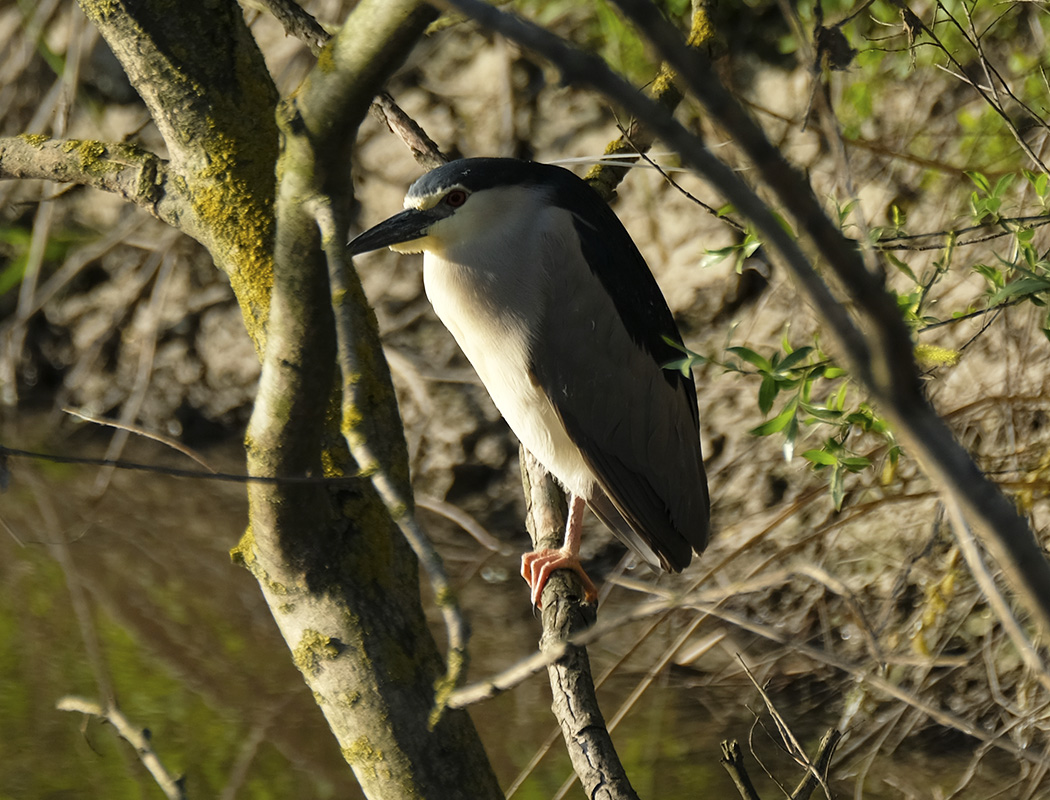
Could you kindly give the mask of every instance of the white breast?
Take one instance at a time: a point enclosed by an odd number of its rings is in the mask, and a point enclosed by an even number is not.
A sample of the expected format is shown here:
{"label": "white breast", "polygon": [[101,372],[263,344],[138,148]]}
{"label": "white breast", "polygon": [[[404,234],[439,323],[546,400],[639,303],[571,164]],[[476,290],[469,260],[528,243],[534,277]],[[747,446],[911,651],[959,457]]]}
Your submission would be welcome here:
{"label": "white breast", "polygon": [[[569,490],[585,497],[590,495],[595,479],[542,390],[533,381],[529,373],[529,321],[544,319],[543,308],[547,284],[544,234],[538,232],[551,229],[541,219],[531,218],[529,231],[504,232],[510,236],[472,237],[470,252],[450,248],[441,254],[426,252],[424,258],[424,285],[428,297],[441,321],[445,324],[477,372],[494,403],[522,444]],[[507,268],[508,253],[513,252],[514,269]],[[509,252],[503,244],[513,240],[515,249]]]}

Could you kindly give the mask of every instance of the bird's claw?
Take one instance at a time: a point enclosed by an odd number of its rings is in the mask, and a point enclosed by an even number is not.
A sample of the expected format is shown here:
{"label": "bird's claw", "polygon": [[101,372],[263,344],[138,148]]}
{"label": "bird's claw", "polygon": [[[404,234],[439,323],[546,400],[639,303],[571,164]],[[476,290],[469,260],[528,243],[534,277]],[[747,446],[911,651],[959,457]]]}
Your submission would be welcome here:
{"label": "bird's claw", "polygon": [[586,602],[592,603],[597,600],[597,589],[584,570],[578,556],[561,548],[548,548],[542,550],[526,553],[522,557],[521,575],[529,585],[531,590],[531,600],[534,607],[542,608],[541,595],[551,574],[557,569],[567,569],[577,573],[583,586]]}

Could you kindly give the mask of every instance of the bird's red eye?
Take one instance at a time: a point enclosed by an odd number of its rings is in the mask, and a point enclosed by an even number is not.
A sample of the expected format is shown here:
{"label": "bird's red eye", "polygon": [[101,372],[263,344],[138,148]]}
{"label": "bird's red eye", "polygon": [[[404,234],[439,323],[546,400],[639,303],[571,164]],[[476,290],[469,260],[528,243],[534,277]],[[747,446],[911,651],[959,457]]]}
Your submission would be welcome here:
{"label": "bird's red eye", "polygon": [[466,191],[460,189],[456,189],[451,191],[445,196],[444,201],[446,204],[456,209],[465,203],[468,196]]}

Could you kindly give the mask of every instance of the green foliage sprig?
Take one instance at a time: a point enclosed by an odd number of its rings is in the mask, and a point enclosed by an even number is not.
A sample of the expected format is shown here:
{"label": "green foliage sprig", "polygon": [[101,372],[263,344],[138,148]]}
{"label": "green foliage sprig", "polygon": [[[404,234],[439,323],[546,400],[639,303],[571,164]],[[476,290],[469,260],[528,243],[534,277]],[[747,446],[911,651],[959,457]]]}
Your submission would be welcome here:
{"label": "green foliage sprig", "polygon": [[[821,443],[800,453],[818,471],[829,470],[829,490],[836,509],[841,508],[845,490],[844,478],[846,474],[860,472],[873,466],[871,458],[858,452],[859,436],[867,434],[874,438],[872,450],[887,446],[890,465],[896,467],[900,450],[888,425],[866,401],[850,390],[851,382],[847,372],[836,364],[816,345],[793,348],[785,334],[781,342],[781,349],[766,356],[749,347],[737,345],[724,348],[726,356],[720,359],[695,353],[668,340],[669,344],[683,351],[685,357],[666,366],[688,374],[693,366],[704,363],[715,364],[727,372],[760,378],[756,401],[759,411],[769,419],[749,431],[751,435],[762,437],[778,435],[783,436],[782,451],[786,460],[793,459],[800,436],[817,440]],[[807,436],[802,432],[808,428],[814,432]]]}

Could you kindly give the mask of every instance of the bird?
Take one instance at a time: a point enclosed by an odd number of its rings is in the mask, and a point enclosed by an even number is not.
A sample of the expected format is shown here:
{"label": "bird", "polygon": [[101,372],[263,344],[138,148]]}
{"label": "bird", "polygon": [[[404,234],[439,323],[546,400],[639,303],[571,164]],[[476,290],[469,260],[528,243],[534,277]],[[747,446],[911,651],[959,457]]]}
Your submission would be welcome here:
{"label": "bird", "polygon": [[652,566],[679,573],[706,547],[710,531],[710,501],[702,453],[696,389],[692,377],[672,365],[683,360],[684,342],[658,284],[626,229],[604,199],[582,179],[560,166],[510,158],[465,158],[446,163],[424,174],[408,188],[403,210],[352,239],[347,246],[351,257],[387,247],[399,253],[423,253],[423,287],[439,319],[454,337],[516,437],[569,493],[569,509],[563,546],[523,554],[522,575],[530,587],[533,606],[540,608],[543,589],[554,569],[571,569],[580,576],[587,602],[595,602],[598,592],[580,563],[581,521],[586,506],[626,545]]}

